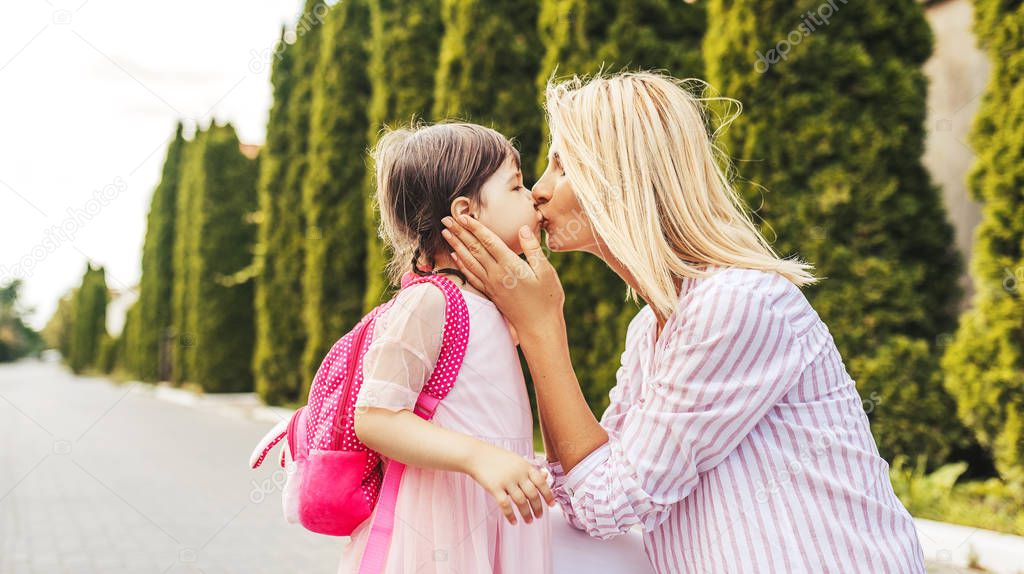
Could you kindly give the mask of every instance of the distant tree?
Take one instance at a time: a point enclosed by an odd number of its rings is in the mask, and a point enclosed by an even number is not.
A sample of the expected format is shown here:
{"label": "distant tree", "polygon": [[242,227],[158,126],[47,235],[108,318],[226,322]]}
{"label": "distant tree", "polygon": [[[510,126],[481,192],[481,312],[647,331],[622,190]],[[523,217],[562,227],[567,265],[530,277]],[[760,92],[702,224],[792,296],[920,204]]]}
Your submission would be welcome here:
{"label": "distant tree", "polygon": [[73,311],[70,346],[69,365],[74,373],[82,373],[97,366],[102,338],[106,335],[106,310],[109,298],[105,278],[104,267],[94,268],[88,263],[72,307]]}
{"label": "distant tree", "polygon": [[138,317],[136,321],[138,332],[126,349],[126,354],[133,355],[127,362],[131,364],[133,373],[145,381],[156,381],[166,374],[161,372],[161,350],[171,326],[174,277],[174,251],[178,188],[180,180],[180,165],[185,143],[183,135],[183,126],[179,123],[167,151],[160,182],[153,193],[147,218],[146,236],[143,244]]}
{"label": "distant tree", "polygon": [[44,327],[41,333],[47,347],[57,350],[66,362],[70,362],[70,352],[74,314],[74,302],[77,298],[77,288],[70,291],[59,300],[57,308]]}
{"label": "distant tree", "polygon": [[22,308],[19,300],[22,282],[19,278],[5,285],[0,287],[0,362],[13,361],[29,355],[37,355],[42,349],[44,345],[41,335],[30,327],[24,321],[24,317],[28,314],[29,310]]}
{"label": "distant tree", "polygon": [[191,322],[195,327],[195,347],[193,380],[209,392],[237,392],[253,390],[252,356],[254,344],[253,283],[250,272],[256,228],[248,219],[257,207],[256,183],[258,175],[258,163],[241,154],[239,141],[233,128],[229,125],[213,126],[201,136],[202,187],[198,191],[200,198],[197,202],[201,215],[193,232],[198,234],[198,248],[192,259],[193,272],[197,279],[191,312],[194,317]]}
{"label": "distant tree", "polygon": [[977,295],[972,308],[962,316],[959,328],[943,359],[946,386],[957,400],[959,416],[993,457],[998,471],[1005,479],[1020,485],[1024,484],[1024,192],[1024,59],[1024,3],[989,0],[979,0],[975,2],[976,16],[975,33],[992,60],[992,74],[973,129],[971,144],[978,156],[969,178],[969,191],[982,205],[982,220],[977,229],[972,269]]}
{"label": "distant tree", "polygon": [[319,365],[333,344],[361,318],[364,293],[366,286],[363,184],[366,176],[365,162],[368,106],[371,87],[367,73],[369,25],[369,9],[365,0],[350,0],[334,5],[324,18],[320,40],[320,53],[313,73],[308,167],[303,184],[302,204],[306,222],[303,311],[307,339],[301,365],[297,372],[302,382],[300,395],[291,398],[304,398]]}
{"label": "distant tree", "polygon": [[248,221],[257,205],[256,182],[259,164],[241,154],[235,130],[230,125],[214,126],[199,132],[188,146],[183,160],[177,219],[187,224],[177,226],[175,253],[175,330],[178,335],[175,348],[175,382],[195,382],[208,392],[236,392],[253,390],[252,351],[254,346],[252,261],[256,227]]}
{"label": "distant tree", "polygon": [[321,15],[327,10],[323,1],[307,0],[296,27],[294,43],[288,44],[283,30],[276,54],[272,75],[274,101],[267,127],[267,141],[260,177],[260,209],[261,217],[257,255],[256,315],[257,333],[253,367],[255,373],[257,393],[268,403],[279,404],[298,400],[305,375],[301,367],[307,336],[303,315],[305,293],[303,287],[307,228],[303,208],[303,182],[309,165],[308,148],[312,87],[322,31]]}

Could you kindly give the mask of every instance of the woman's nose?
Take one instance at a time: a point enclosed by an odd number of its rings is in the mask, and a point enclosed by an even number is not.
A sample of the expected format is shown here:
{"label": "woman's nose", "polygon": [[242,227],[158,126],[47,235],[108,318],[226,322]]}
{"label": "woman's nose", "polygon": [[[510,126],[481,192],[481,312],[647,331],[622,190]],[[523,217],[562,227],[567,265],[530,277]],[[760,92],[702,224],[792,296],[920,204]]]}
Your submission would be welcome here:
{"label": "woman's nose", "polygon": [[550,200],[551,196],[550,190],[540,182],[538,182],[532,187],[531,196],[536,206],[537,205],[544,205]]}

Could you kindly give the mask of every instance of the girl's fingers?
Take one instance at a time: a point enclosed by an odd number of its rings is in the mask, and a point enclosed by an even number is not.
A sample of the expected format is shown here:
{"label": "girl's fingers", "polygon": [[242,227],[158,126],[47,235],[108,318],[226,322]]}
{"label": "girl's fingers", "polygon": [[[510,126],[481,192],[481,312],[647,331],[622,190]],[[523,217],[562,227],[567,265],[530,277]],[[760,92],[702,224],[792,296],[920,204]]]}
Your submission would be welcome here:
{"label": "girl's fingers", "polygon": [[511,497],[504,491],[499,490],[491,494],[494,496],[498,503],[499,508],[505,516],[508,521],[513,525],[517,524],[517,522]]}
{"label": "girl's fingers", "polygon": [[531,508],[533,516],[540,518],[543,514],[543,509],[544,503],[538,490],[531,478],[520,482],[520,488],[527,498]]}
{"label": "girl's fingers", "polygon": [[506,489],[512,498],[519,510],[524,522],[528,524],[532,522],[533,516],[530,503],[527,497],[517,483]]}
{"label": "girl's fingers", "polygon": [[548,484],[545,473],[538,469],[534,468],[530,473],[530,478],[533,484],[534,484],[549,506],[553,506],[556,502],[553,492]]}

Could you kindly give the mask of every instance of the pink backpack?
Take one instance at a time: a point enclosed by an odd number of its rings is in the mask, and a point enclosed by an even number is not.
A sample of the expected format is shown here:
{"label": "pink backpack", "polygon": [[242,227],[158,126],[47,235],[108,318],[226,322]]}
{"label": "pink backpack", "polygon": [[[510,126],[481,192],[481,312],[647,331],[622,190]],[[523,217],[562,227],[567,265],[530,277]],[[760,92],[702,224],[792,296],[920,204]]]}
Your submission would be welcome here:
{"label": "pink backpack", "polygon": [[[359,441],[354,430],[356,400],[363,381],[362,360],[369,346],[377,318],[395,302],[393,298],[369,312],[349,333],[335,343],[317,371],[310,390],[308,404],[296,411],[289,421],[280,423],[259,442],[250,461],[251,468],[259,467],[271,449],[283,438],[287,438],[288,452],[295,463],[294,472],[289,476],[283,495],[286,516],[313,532],[336,536],[348,536],[377,510],[360,568],[361,573],[379,572],[383,567],[393,528],[395,502],[405,465],[390,460],[385,467],[381,456]],[[464,358],[469,334],[468,310],[460,289],[448,279],[440,275],[419,276],[409,271],[402,279],[402,289],[424,282],[432,283],[443,291],[446,301],[442,346],[433,373],[421,391],[414,412],[425,420],[431,420],[439,403],[453,387]],[[281,466],[285,466],[285,453],[282,449]]]}

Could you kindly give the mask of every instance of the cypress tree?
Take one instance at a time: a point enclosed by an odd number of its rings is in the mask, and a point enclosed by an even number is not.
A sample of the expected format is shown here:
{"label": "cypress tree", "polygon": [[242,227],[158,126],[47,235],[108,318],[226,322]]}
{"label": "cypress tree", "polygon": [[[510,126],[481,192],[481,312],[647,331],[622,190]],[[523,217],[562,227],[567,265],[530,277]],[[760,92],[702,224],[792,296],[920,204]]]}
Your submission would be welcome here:
{"label": "cypress tree", "polygon": [[161,371],[161,349],[171,325],[173,283],[173,254],[180,166],[182,153],[185,145],[182,126],[179,122],[172,141],[169,146],[163,168],[161,180],[153,194],[147,219],[146,237],[143,244],[137,325],[138,331],[134,340],[129,343],[126,352],[134,357],[127,359],[140,379],[146,381],[157,381],[168,374]]}
{"label": "cypress tree", "polygon": [[981,445],[991,452],[998,471],[1003,478],[1019,485],[1024,483],[1024,192],[1024,58],[1024,3],[980,0],[975,3],[976,13],[975,33],[992,60],[992,75],[973,128],[971,143],[978,156],[968,179],[971,195],[983,205],[982,220],[976,231],[975,249],[971,267],[977,293],[972,308],[962,316],[959,328],[943,359],[946,386],[957,399],[959,417],[974,433]]}
{"label": "cypress tree", "polygon": [[[367,146],[375,146],[380,131],[385,125],[411,122],[415,118],[429,118],[433,107],[434,81],[443,29],[440,16],[441,0],[412,0],[404,3],[394,0],[370,0],[371,26],[369,73],[372,89],[369,107]],[[379,211],[374,201],[376,184],[372,167],[367,170],[364,196],[366,247],[366,283],[363,310],[368,311],[388,298],[389,292],[384,272],[387,258],[379,232]]]}
{"label": "cypress tree", "polygon": [[800,2],[709,1],[709,29],[704,42],[708,79],[723,94],[741,100],[745,113],[724,133],[723,144],[740,162],[739,173],[747,181],[738,186],[762,222],[762,230],[781,255],[799,254],[814,265],[822,282],[805,293],[830,329],[869,412],[882,456],[925,454],[933,464],[942,462],[964,439],[963,429],[949,427],[955,405],[939,383],[937,368],[938,340],[954,326],[960,265],[940,196],[920,161],[924,145],[926,80],[921,67],[931,53],[932,35],[919,3],[913,1],[828,3],[812,5]]}
{"label": "cypress tree", "polygon": [[[188,165],[183,181],[197,186],[190,190],[198,215],[191,229],[196,248],[190,257],[190,277],[194,290],[189,296],[190,303],[188,324],[194,329],[193,353],[190,361],[189,380],[196,382],[207,392],[240,392],[253,390],[252,354],[254,345],[253,282],[250,273],[256,229],[248,220],[257,207],[258,162],[243,156],[235,130],[229,125],[214,125],[197,137],[193,165]],[[189,171],[198,175],[195,179],[189,178]]]}
{"label": "cypress tree", "polygon": [[73,314],[70,345],[69,365],[75,373],[81,373],[97,366],[100,358],[101,342],[106,335],[106,307],[109,300],[103,267],[94,268],[88,263],[72,306]]}
{"label": "cypress tree", "polygon": [[177,191],[173,240],[172,281],[171,376],[173,383],[180,384],[191,379],[194,367],[195,317],[191,310],[194,305],[198,278],[194,272],[193,260],[198,250],[199,235],[197,227],[201,211],[199,203],[203,183],[203,132],[199,131],[183,148],[180,163],[180,179]]}
{"label": "cypress tree", "polygon": [[272,69],[274,101],[269,117],[259,185],[260,207],[259,246],[257,251],[256,316],[257,333],[253,367],[257,393],[269,404],[282,404],[297,400],[305,377],[300,367],[307,334],[303,320],[303,282],[305,227],[302,205],[302,181],[306,166],[306,147],[309,122],[310,86],[320,27],[310,25],[310,16],[323,3],[307,2],[296,31],[296,43],[287,45],[283,31],[276,52],[279,56]]}
{"label": "cypress tree", "polygon": [[[126,312],[124,327],[120,336],[118,355],[116,359],[115,369],[119,369],[130,376],[139,377],[142,370],[139,360],[141,353],[139,349],[142,324],[141,317],[141,300],[136,300]],[[168,304],[168,318],[170,315],[170,309]]]}
{"label": "cypress tree", "polygon": [[539,4],[509,2],[491,3],[480,0],[442,0],[442,18],[444,33],[441,41],[433,104],[434,119],[455,117],[492,127],[517,143],[526,165],[533,165],[541,140],[541,116],[534,87],[543,54],[538,35]]}
{"label": "cypress tree", "polygon": [[365,252],[363,187],[366,175],[365,156],[367,125],[367,108],[371,88],[367,72],[369,25],[369,9],[365,0],[349,0],[335,5],[325,17],[320,44],[320,53],[313,76],[309,146],[309,168],[303,186],[303,207],[307,226],[305,249],[304,315],[307,338],[301,371],[304,397],[320,363],[335,341],[361,319],[365,284]]}
{"label": "cypress tree", "polygon": [[[545,52],[542,66],[536,81],[542,101],[544,87],[551,76],[589,75],[622,69],[660,69],[678,77],[702,76],[701,41],[705,25],[704,3],[684,4],[680,2],[607,0],[597,3],[580,0],[546,0],[541,3],[540,32]],[[550,256],[566,292],[565,312],[574,366],[585,396],[594,412],[600,414],[608,405],[608,392],[615,382],[628,324],[639,308],[625,300],[625,288],[620,278],[596,257],[585,253],[558,253]],[[546,151],[538,155],[538,174],[546,165]]]}
{"label": "cypress tree", "polygon": [[61,355],[64,361],[70,364],[70,356],[71,340],[73,336],[73,324],[74,318],[73,314],[74,302],[77,298],[78,289],[74,288],[60,299],[56,310],[47,323],[42,331],[42,335],[47,346],[57,350]]}

